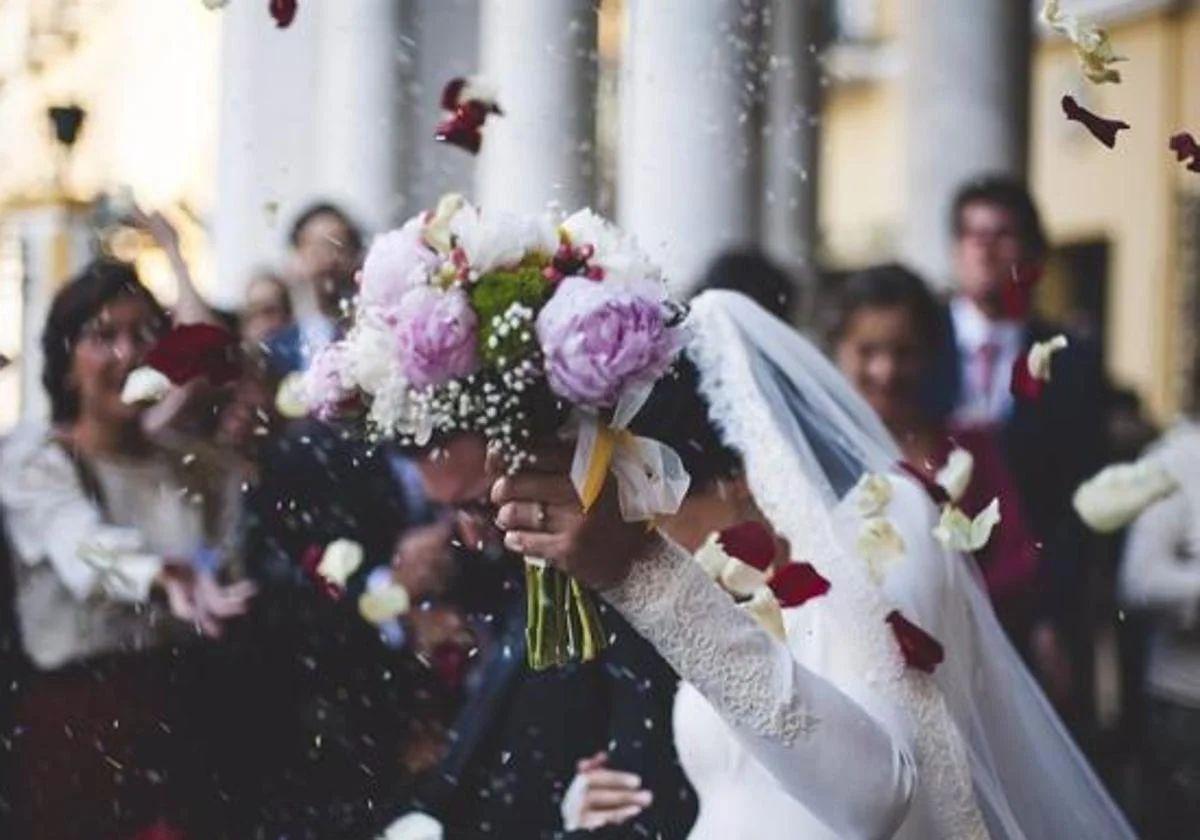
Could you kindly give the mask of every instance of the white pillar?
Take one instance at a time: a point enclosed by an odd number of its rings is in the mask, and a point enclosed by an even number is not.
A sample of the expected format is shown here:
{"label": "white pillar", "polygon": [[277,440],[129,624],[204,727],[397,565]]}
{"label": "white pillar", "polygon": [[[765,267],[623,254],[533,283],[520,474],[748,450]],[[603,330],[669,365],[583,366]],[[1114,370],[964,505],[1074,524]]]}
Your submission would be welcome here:
{"label": "white pillar", "polygon": [[400,133],[396,118],[406,47],[401,38],[400,5],[392,0],[340,0],[336,2],[302,4],[293,25],[278,30],[260,3],[231,3],[222,10],[221,81],[217,207],[214,217],[218,278],[214,292],[217,304],[239,306],[245,283],[254,267],[279,262],[285,252],[287,227],[300,209],[317,198],[331,198],[342,203],[370,229],[392,222],[398,208]]}
{"label": "white pillar", "polygon": [[965,180],[992,171],[1024,176],[1027,155],[1032,21],[1030,4],[1016,0],[906,0],[902,17],[906,51],[906,124],[907,188],[905,246],[907,258],[934,283],[948,283],[948,212],[954,192]]}
{"label": "white pillar", "polygon": [[822,0],[773,0],[770,6],[770,55],[767,66],[767,110],[764,138],[763,245],[769,256],[802,277],[815,270],[814,260],[818,243],[818,174],[821,97]]}
{"label": "white pillar", "polygon": [[568,211],[589,204],[593,199],[597,42],[597,14],[593,0],[481,0],[480,51],[482,76],[494,86],[503,115],[488,118],[477,173],[477,198],[482,206],[520,212],[538,212],[554,201]]}
{"label": "white pillar", "polygon": [[759,91],[754,71],[759,53],[756,0],[627,0],[626,38],[622,60],[619,109],[621,125],[617,193],[618,219],[662,265],[678,294],[693,286],[709,261],[726,247],[756,243],[759,226],[760,143],[756,131]]}
{"label": "white pillar", "polygon": [[343,0],[310,5],[311,13],[320,13],[319,75],[316,96],[316,168],[314,184],[324,196],[345,205],[368,230],[381,230],[395,223],[402,201],[398,194],[401,153],[398,124],[403,102],[402,70],[404,66],[400,6],[395,0]]}
{"label": "white pillar", "polygon": [[435,141],[434,136],[437,122],[441,119],[440,96],[442,88],[450,78],[478,74],[480,0],[424,0],[409,4],[404,36],[413,50],[410,82],[406,87],[408,102],[402,131],[405,151],[401,182],[406,200],[402,215],[407,217],[420,210],[434,207],[444,192],[458,192],[472,197],[477,159],[460,149]]}

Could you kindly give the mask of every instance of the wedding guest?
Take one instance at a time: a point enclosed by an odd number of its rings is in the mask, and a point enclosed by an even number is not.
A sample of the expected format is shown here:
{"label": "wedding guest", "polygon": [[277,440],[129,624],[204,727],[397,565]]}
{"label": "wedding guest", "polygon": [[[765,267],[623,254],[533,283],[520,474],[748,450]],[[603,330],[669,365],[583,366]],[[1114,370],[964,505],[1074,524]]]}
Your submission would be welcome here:
{"label": "wedding guest", "polygon": [[1176,471],[1184,485],[1176,492],[1144,511],[1130,528],[1120,575],[1120,592],[1126,607],[1147,613],[1155,627],[1145,679],[1147,723],[1144,750],[1146,835],[1151,840],[1180,837],[1200,822],[1200,428],[1194,420],[1183,422],[1160,443],[1160,454],[1187,467]]}
{"label": "wedding guest", "polygon": [[201,835],[215,830],[221,807],[202,784],[206,751],[194,711],[202,696],[183,662],[202,637],[220,637],[229,621],[245,612],[254,588],[248,583],[222,583],[235,558],[228,552],[232,505],[231,486],[217,468],[163,448],[143,431],[141,407],[121,401],[123,383],[166,323],[165,314],[129,265],[104,259],[90,264],[54,297],[43,335],[44,383],[51,405],[52,424],[21,430],[0,448],[0,499],[13,550],[17,618],[24,649],[37,670],[18,699],[16,812],[22,838],[124,836],[164,818]]}
{"label": "wedding guest", "polygon": [[[654,650],[613,611],[601,606],[610,644],[595,660],[535,674],[526,664],[525,617],[526,601],[518,558],[506,555],[508,563],[493,567],[496,576],[480,580],[473,565],[470,583],[477,603],[485,608],[497,639],[480,664],[480,683],[471,691],[453,727],[448,754],[426,783],[397,796],[380,829],[411,810],[433,813],[444,825],[447,837],[549,838],[563,836],[559,807],[579,760],[606,751],[609,768],[638,776],[655,797],[628,824],[598,832],[567,833],[567,837],[685,837],[696,816],[695,796],[679,765],[671,737],[671,709],[678,678]],[[465,435],[438,442],[417,459],[430,499],[456,507],[467,521],[468,543],[476,548],[496,545],[495,512],[488,496],[493,477],[486,467],[484,441]]]}
{"label": "wedding guest", "polygon": [[932,481],[955,447],[964,448],[974,459],[972,478],[961,501],[963,510],[973,516],[998,497],[1002,523],[986,546],[977,553],[990,596],[1005,629],[1018,649],[1027,649],[1038,554],[1026,520],[1023,503],[1001,455],[993,432],[985,428],[968,428],[952,433],[943,418],[932,414],[922,402],[921,384],[940,341],[937,303],[922,279],[898,264],[886,264],[860,272],[846,279],[838,288],[829,340],[837,365],[885,423],[902,450],[907,463]]}
{"label": "wedding guest", "polygon": [[312,356],[339,334],[344,305],[354,293],[353,275],[361,260],[363,248],[363,234],[346,211],[332,203],[318,202],[303,210],[292,225],[289,236],[291,250],[290,263],[285,273],[295,321],[277,334],[268,343],[268,358],[272,371],[278,376],[306,368]]}
{"label": "wedding guest", "polygon": [[1069,720],[1079,725],[1088,719],[1091,651],[1090,607],[1087,601],[1090,539],[1070,504],[1076,487],[1101,466],[1104,452],[1104,423],[1096,421],[1106,387],[1098,347],[1081,336],[1070,336],[1070,345],[1053,357],[1052,381],[1038,401],[1016,400],[1010,390],[1010,375],[1016,359],[1033,345],[1066,331],[1033,313],[1028,293],[1044,264],[1048,244],[1035,203],[1023,185],[1004,176],[988,176],[963,185],[950,208],[955,291],[943,314],[943,336],[931,368],[927,395],[933,407],[950,412],[952,429],[991,428],[999,437],[1002,453],[1023,500],[1032,529],[1042,547],[1038,589],[1040,596],[1032,652],[1052,697]]}
{"label": "wedding guest", "polygon": [[240,324],[242,341],[248,346],[260,346],[293,323],[292,306],[287,287],[282,278],[269,270],[260,270],[254,274],[247,286]]}
{"label": "wedding guest", "polygon": [[697,294],[708,289],[725,289],[742,293],[753,300],[773,315],[787,322],[792,320],[798,297],[796,282],[785,270],[760,251],[753,249],[729,250],[720,255],[709,265],[696,289]]}

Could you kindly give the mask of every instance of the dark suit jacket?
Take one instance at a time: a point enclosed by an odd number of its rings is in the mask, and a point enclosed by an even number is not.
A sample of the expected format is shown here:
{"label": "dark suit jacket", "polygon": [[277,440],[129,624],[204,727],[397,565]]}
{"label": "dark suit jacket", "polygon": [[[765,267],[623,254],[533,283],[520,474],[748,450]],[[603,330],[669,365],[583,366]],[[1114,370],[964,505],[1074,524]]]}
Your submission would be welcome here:
{"label": "dark suit jacket", "polygon": [[[1090,537],[1070,504],[1077,485],[1101,468],[1105,450],[1104,417],[1106,386],[1099,350],[1094,343],[1072,336],[1070,346],[1052,357],[1052,380],[1036,403],[1018,400],[998,431],[1001,446],[1033,529],[1042,544],[1040,582],[1040,612],[1072,625],[1076,621],[1073,612],[1085,604],[1078,587]],[[929,407],[943,417],[957,407],[963,390],[963,363],[948,309],[943,318],[945,340],[933,363],[927,392]],[[1034,319],[1025,327],[1024,348],[1063,332],[1060,327]]]}
{"label": "dark suit jacket", "polygon": [[609,751],[611,768],[637,773],[655,796],[654,805],[626,825],[597,832],[578,832],[579,838],[685,838],[696,816],[696,797],[677,760],[670,717],[678,678],[657,652],[611,609],[600,606],[611,644],[595,661],[533,674],[525,663],[524,627],[525,621],[524,592],[518,586],[503,611],[496,656],[484,666],[482,683],[469,699],[454,728],[451,751],[436,776],[393,811],[393,815],[413,808],[436,814],[444,824],[448,840],[485,837],[525,840],[563,836],[559,807],[577,760],[603,749]]}
{"label": "dark suit jacket", "polygon": [[264,348],[264,358],[269,372],[276,378],[281,378],[290,373],[302,370],[307,366],[302,344],[302,334],[298,323],[292,323],[271,336],[266,340]]}

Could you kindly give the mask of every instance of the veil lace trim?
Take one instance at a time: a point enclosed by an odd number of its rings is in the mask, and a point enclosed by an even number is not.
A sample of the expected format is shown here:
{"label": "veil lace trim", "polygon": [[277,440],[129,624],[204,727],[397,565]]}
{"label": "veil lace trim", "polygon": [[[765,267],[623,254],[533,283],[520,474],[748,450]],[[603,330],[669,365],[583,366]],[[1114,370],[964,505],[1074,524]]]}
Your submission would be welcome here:
{"label": "veil lace trim", "polygon": [[824,497],[808,476],[809,471],[763,396],[745,342],[736,325],[717,302],[722,296],[710,293],[693,304],[688,352],[700,372],[701,390],[711,406],[711,415],[729,444],[741,453],[750,489],[764,514],[793,547],[794,556],[812,563],[832,585],[820,607],[830,611],[868,684],[908,713],[912,723],[921,790],[930,804],[940,837],[985,840],[989,835],[973,792],[970,763],[965,744],[942,693],[933,677],[907,668],[884,617],[893,609],[869,577],[866,567],[849,557],[836,535],[831,512],[833,500]]}

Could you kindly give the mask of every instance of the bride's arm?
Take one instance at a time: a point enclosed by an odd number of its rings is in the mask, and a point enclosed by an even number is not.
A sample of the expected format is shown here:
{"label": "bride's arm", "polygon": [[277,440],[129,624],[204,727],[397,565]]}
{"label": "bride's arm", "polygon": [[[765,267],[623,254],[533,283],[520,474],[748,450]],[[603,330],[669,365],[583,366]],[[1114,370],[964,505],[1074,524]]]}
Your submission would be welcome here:
{"label": "bride's arm", "polygon": [[889,837],[903,820],[916,783],[916,770],[910,747],[830,682],[796,662],[788,648],[769,634],[717,587],[683,549],[661,536],[656,536],[622,582],[601,593],[713,707],[750,751],[787,792],[842,837]]}

